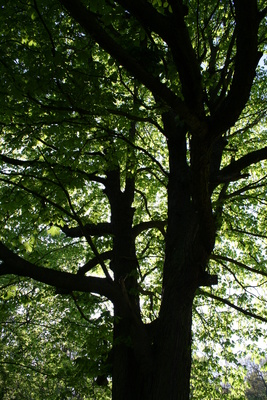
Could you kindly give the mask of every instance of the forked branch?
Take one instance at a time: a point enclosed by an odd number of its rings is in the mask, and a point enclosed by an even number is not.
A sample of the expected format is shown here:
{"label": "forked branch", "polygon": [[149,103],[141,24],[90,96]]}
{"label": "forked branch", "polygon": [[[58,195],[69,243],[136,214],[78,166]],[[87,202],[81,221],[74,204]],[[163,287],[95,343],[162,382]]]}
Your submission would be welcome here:
{"label": "forked branch", "polygon": [[109,300],[114,301],[116,296],[116,291],[111,281],[105,278],[90,277],[83,276],[56,270],[36,265],[22,258],[10,250],[0,241],[0,258],[2,262],[0,265],[0,275],[15,275],[28,277],[40,282],[44,283],[57,288],[61,288],[67,291],[78,291],[94,293],[107,297]]}

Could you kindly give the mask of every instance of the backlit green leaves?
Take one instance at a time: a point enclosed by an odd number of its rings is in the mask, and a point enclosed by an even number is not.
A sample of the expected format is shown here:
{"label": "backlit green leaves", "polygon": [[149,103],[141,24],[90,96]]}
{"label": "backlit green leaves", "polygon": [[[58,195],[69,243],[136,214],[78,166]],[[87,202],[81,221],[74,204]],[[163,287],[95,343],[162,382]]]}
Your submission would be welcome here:
{"label": "backlit green leaves", "polygon": [[[135,13],[112,1],[83,1],[104,31],[133,62],[170,94],[171,100],[161,99],[161,93],[150,90],[123,67],[119,61],[71,18],[59,3],[48,0],[7,2],[1,7],[0,42],[1,49],[0,68],[0,129],[0,194],[1,238],[10,249],[38,265],[59,271],[78,273],[83,266],[87,266],[86,275],[104,275],[99,258],[112,276],[113,222],[106,189],[107,177],[117,173],[121,193],[134,186],[132,207],[135,248],[138,262],[137,283],[130,293],[140,295],[141,316],[146,324],[158,318],[161,301],[167,222],[169,164],[167,136],[162,121],[162,114],[173,109],[180,124],[190,125],[179,116],[177,99],[184,101],[182,76],[183,72],[179,65],[181,45],[177,33],[162,35],[162,26],[151,26]],[[257,71],[250,98],[236,124],[222,134],[227,142],[222,157],[220,174],[214,177],[211,200],[218,231],[214,252],[209,262],[209,272],[219,276],[219,285],[214,289],[200,290],[194,305],[194,345],[192,381],[192,396],[197,399],[220,398],[230,386],[229,398],[236,399],[244,395],[244,372],[236,367],[243,356],[242,340],[246,340],[248,352],[257,351],[258,341],[265,333],[264,326],[247,317],[266,318],[266,160],[249,163],[234,177],[223,175],[224,170],[245,156],[266,147],[266,71],[262,68]],[[51,290],[24,280],[1,280],[2,353],[6,359],[0,370],[1,386],[9,388],[6,396],[19,398],[24,391],[31,398],[56,398],[57,391],[61,397],[108,398],[111,392],[96,387],[96,378],[106,373],[108,385],[110,372],[103,367],[111,346],[111,307],[98,297],[74,293],[61,296],[62,288]],[[236,16],[231,1],[184,1],[183,15],[200,77],[201,117],[209,127],[210,117],[218,110],[230,91],[236,60]],[[177,17],[177,9],[172,9],[168,1],[155,0],[146,3],[167,25]],[[192,133],[189,128],[186,139],[188,176],[192,159]],[[18,376],[26,377],[21,388],[11,389]],[[265,50],[263,23],[259,33],[261,50]],[[259,10],[263,9],[265,3],[259,0]],[[170,48],[175,38],[177,47]]]}

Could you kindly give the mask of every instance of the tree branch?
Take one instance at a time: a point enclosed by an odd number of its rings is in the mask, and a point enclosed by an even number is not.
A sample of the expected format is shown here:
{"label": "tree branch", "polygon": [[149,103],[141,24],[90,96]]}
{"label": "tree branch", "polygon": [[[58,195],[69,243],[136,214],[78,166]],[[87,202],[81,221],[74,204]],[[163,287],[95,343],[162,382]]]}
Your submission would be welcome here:
{"label": "tree branch", "polygon": [[39,11],[36,0],[34,0],[34,7],[43,26],[48,35],[49,39],[51,43],[52,48],[51,49],[53,57],[55,57],[56,52],[56,48],[52,35],[45,22],[40,11]]}
{"label": "tree branch", "polygon": [[61,4],[65,7],[73,19],[80,24],[83,29],[106,51],[113,57],[130,73],[150,90],[154,95],[172,108],[187,122],[189,126],[197,130],[201,123],[196,115],[192,113],[183,100],[182,100],[170,89],[146,69],[146,65],[140,62],[107,33],[100,23],[96,15],[87,9],[81,1],[77,0],[60,0]]}
{"label": "tree branch", "polygon": [[[153,163],[155,163],[163,174],[164,176],[168,177],[169,174],[168,173],[163,167],[159,161],[148,151],[144,148],[133,143],[125,137],[121,136],[114,132],[110,129],[105,127],[102,128],[109,133],[113,134],[114,137],[117,137],[135,149],[143,153],[150,158]],[[162,128],[161,131],[163,132]]]}
{"label": "tree branch", "polygon": [[[79,269],[77,273],[79,275],[84,275],[93,268],[100,263],[98,257],[95,257],[91,259],[85,264],[81,267]],[[110,250],[100,254],[101,259],[104,261],[112,258],[113,252],[114,251]]]}
{"label": "tree branch", "polygon": [[259,274],[265,277],[267,277],[267,272],[261,271],[254,268],[250,267],[243,263],[225,256],[223,256],[216,254],[212,254],[209,258],[215,261],[225,261],[234,264],[239,267],[246,270],[254,273]]}
{"label": "tree branch", "polygon": [[264,148],[257,150],[247,154],[239,159],[239,160],[231,162],[232,163],[220,170],[217,176],[217,184],[224,182],[231,182],[246,176],[240,174],[242,170],[260,161],[267,159],[267,147],[264,147]]}
{"label": "tree branch", "polygon": [[166,41],[167,41],[171,31],[169,19],[165,15],[158,13],[154,7],[148,1],[144,0],[137,0],[133,1],[129,0],[118,0],[117,2],[125,9],[130,12],[132,16],[136,18],[146,30],[148,29],[153,31],[158,34]]}
{"label": "tree branch", "polygon": [[154,229],[152,228],[158,229],[165,237],[165,228],[167,224],[167,221],[155,220],[153,221],[146,221],[136,225],[133,228],[133,233],[134,237],[136,237],[142,232],[149,229]]}
{"label": "tree branch", "polygon": [[228,300],[222,298],[212,293],[207,292],[201,289],[198,289],[198,294],[203,295],[209,297],[226,305],[240,312],[246,316],[249,317],[259,320],[263,322],[267,322],[267,318],[261,316],[244,309],[232,303]]}
{"label": "tree branch", "polygon": [[63,232],[68,237],[75,238],[84,236],[84,234],[88,234],[94,236],[101,236],[110,235],[114,232],[113,231],[111,223],[106,222],[95,224],[87,224],[82,227],[82,230],[80,226],[70,228],[66,227],[68,226],[60,227]]}
{"label": "tree branch", "polygon": [[[43,162],[38,159],[30,160],[25,160],[13,158],[7,156],[3,154],[0,154],[0,161],[2,161],[7,164],[15,166],[27,167],[28,166],[35,166],[39,167],[44,168],[48,166],[47,163]],[[67,171],[69,173],[78,173],[82,175],[87,179],[91,181],[93,181],[104,184],[105,183],[105,179],[98,176],[94,173],[88,173],[82,170],[78,169],[74,169],[69,166],[63,166],[57,163],[50,163],[49,166],[55,168],[55,167],[60,168]]]}
{"label": "tree branch", "polygon": [[202,91],[200,71],[195,51],[193,49],[187,28],[183,17],[187,14],[187,10],[181,1],[169,1],[175,15],[171,14],[165,15],[158,13],[153,6],[146,1],[142,0],[133,1],[131,0],[119,0],[118,3],[131,12],[131,14],[137,18],[144,28],[149,29],[159,34],[164,41],[168,44],[172,52],[173,56],[181,81],[185,100],[187,104],[201,114],[202,112]]}
{"label": "tree branch", "polygon": [[39,199],[42,203],[47,203],[54,207],[56,209],[60,210],[63,214],[68,215],[71,219],[75,219],[71,212],[70,213],[67,209],[53,201],[48,198],[40,193],[35,192],[35,191],[28,188],[21,183],[17,183],[7,179],[0,178],[0,182],[3,182],[9,185],[11,185],[24,191]]}
{"label": "tree branch", "polygon": [[249,98],[253,81],[255,76],[257,64],[262,55],[258,50],[258,29],[260,21],[260,15],[258,11],[256,0],[234,0],[236,19],[236,46],[235,69],[231,87],[228,95],[215,113],[211,116],[210,123],[210,130],[212,135],[217,135],[224,132],[232,126],[237,120],[245,106]]}
{"label": "tree branch", "polygon": [[262,10],[260,12],[260,18],[261,20],[264,19],[264,18],[267,14],[267,6]]}
{"label": "tree branch", "polygon": [[35,372],[36,373],[43,375],[47,377],[49,377],[54,378],[58,376],[55,374],[51,374],[34,367],[30,365],[25,365],[19,362],[5,361],[0,361],[0,364],[3,365],[12,365],[17,367],[21,367],[27,369],[29,369]]}
{"label": "tree branch", "polygon": [[[75,227],[71,228],[65,227],[60,227],[61,229],[67,236],[72,238],[83,237],[85,233],[94,236],[98,236],[113,235],[113,229],[111,223],[105,222],[96,224],[88,224],[84,225],[82,230],[80,226]],[[136,225],[132,228],[132,232],[134,237],[136,237],[145,230],[154,228],[158,229],[162,232],[164,232],[164,229],[167,224],[167,221],[155,220],[153,221],[146,221]]]}
{"label": "tree branch", "polygon": [[252,232],[240,229],[231,227],[231,231],[237,233],[238,233],[239,238],[240,236],[239,234],[243,235],[247,235],[252,236],[258,238],[260,238],[267,239],[267,236],[266,235],[262,235],[262,234]]}
{"label": "tree branch", "polygon": [[57,288],[61,288],[67,291],[78,291],[94,293],[105,296],[110,300],[114,302],[116,297],[116,293],[115,288],[111,281],[105,278],[92,277],[88,277],[42,267],[34,264],[24,259],[11,251],[0,241],[0,259],[2,260],[2,264],[0,264],[0,275],[10,275],[25,276]]}
{"label": "tree branch", "polygon": [[267,175],[264,176],[264,177],[255,182],[249,184],[239,189],[228,194],[225,194],[224,198],[225,200],[241,195],[246,192],[264,187],[266,187],[266,183],[259,183],[262,182],[267,179]]}

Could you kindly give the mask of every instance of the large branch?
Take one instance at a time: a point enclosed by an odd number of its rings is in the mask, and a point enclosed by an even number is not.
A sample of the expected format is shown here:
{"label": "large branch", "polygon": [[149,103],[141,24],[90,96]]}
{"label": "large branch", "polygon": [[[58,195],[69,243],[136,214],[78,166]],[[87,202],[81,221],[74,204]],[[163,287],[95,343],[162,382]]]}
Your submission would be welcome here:
{"label": "large branch", "polygon": [[210,125],[212,135],[217,135],[224,132],[234,125],[248,101],[256,71],[257,65],[262,54],[258,50],[258,30],[261,17],[257,7],[257,0],[234,0],[236,19],[236,46],[235,69],[233,78],[229,93],[216,112],[211,116]]}
{"label": "large branch", "polygon": [[228,182],[233,181],[239,178],[242,170],[260,161],[265,160],[267,159],[267,147],[254,151],[249,153],[237,160],[232,162],[228,166],[224,167],[221,171],[219,171],[217,178],[218,183],[224,182]]}
{"label": "large branch", "polygon": [[[264,188],[266,187],[266,183],[267,175],[266,175],[257,181],[246,185],[237,190],[234,191],[227,194],[224,194],[224,199],[229,199],[240,195],[246,192],[248,192],[252,190],[259,189],[264,187]],[[258,193],[257,198],[259,195]],[[264,197],[264,194],[263,195]]]}
{"label": "large branch", "polygon": [[113,285],[111,281],[105,278],[92,277],[88,277],[42,267],[34,264],[24,259],[11,251],[0,241],[0,258],[2,262],[0,265],[0,275],[14,275],[28,277],[40,282],[71,292],[72,291],[78,291],[94,293],[107,297],[110,301],[115,301],[116,295],[115,287]]}
{"label": "large branch", "polygon": [[101,47],[115,59],[131,74],[151,91],[155,97],[160,99],[179,114],[181,118],[185,120],[189,126],[196,131],[200,124],[199,118],[191,112],[185,103],[170,89],[146,69],[145,65],[134,57],[114,39],[105,30],[101,25],[96,15],[87,9],[81,1],[77,0],[60,0],[61,4],[66,8],[71,16]]}
{"label": "large branch", "polygon": [[145,221],[138,224],[133,227],[133,233],[134,237],[136,237],[141,233],[146,230],[151,229],[158,229],[165,237],[165,228],[167,224],[167,221],[155,220],[151,220],[153,221]]}
{"label": "large branch", "polygon": [[66,226],[62,227],[61,229],[65,234],[68,237],[75,238],[79,237],[83,237],[86,234],[94,236],[101,236],[110,235],[114,232],[113,231],[111,223],[106,222],[95,224],[87,224],[82,227],[82,230],[80,226],[69,228]]}
{"label": "large branch", "polygon": [[143,65],[134,58],[134,57],[106,32],[99,22],[96,14],[88,10],[80,0],[60,0],[61,4],[66,8],[74,20],[76,20],[87,33],[94,38],[99,45],[120,63],[141,82],[160,97],[164,97],[167,102],[171,101],[176,103],[177,99],[171,90],[170,90],[157,79],[152,76],[152,74],[147,72]]}
{"label": "large branch", "polygon": [[128,0],[118,0],[117,3],[118,3],[135,17],[143,26],[147,30],[153,31],[158,34],[167,42],[171,31],[169,19],[165,15],[158,13],[154,7],[146,0],[134,0],[136,1]]}
{"label": "large branch", "polygon": [[168,43],[172,53],[179,75],[182,86],[182,92],[187,105],[199,115],[200,117],[204,115],[203,98],[203,92],[201,70],[197,56],[197,55],[193,47],[188,28],[185,21],[185,17],[188,12],[187,6],[184,5],[182,0],[169,0],[170,5],[172,6],[173,12],[170,16],[170,23]]}
{"label": "large branch", "polygon": [[187,104],[200,113],[202,113],[202,90],[200,70],[199,65],[197,61],[196,54],[192,46],[188,30],[185,23],[184,18],[187,12],[186,8],[180,0],[169,1],[173,9],[174,14],[170,13],[165,16],[157,12],[153,6],[144,0],[119,0],[118,2],[134,16],[142,24],[144,28],[156,32],[169,46],[172,52],[173,56],[181,81],[183,94]]}

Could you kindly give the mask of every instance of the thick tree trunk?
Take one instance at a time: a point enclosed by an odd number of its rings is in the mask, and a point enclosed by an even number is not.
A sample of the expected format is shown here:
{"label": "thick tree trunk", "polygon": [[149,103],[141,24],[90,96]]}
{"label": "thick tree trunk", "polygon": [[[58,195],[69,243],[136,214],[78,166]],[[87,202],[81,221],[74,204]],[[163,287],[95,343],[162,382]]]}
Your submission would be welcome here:
{"label": "thick tree trunk", "polygon": [[112,400],[121,400],[126,399],[132,400],[151,399],[151,390],[152,378],[151,374],[152,368],[152,354],[149,349],[150,349],[148,338],[142,324],[135,324],[130,318],[123,318],[119,321],[115,321],[114,334],[113,356],[112,395]]}
{"label": "thick tree trunk", "polygon": [[[167,399],[170,400],[189,400],[190,384],[191,358],[191,333],[192,311],[192,304],[188,298],[187,304],[182,298],[179,308],[169,312],[168,317],[162,318],[161,323],[162,325],[158,337],[158,347],[156,361],[156,367],[153,385],[153,400]],[[170,304],[170,309],[174,306]]]}
{"label": "thick tree trunk", "polygon": [[171,400],[188,400],[190,389],[191,348],[192,305],[197,282],[197,274],[200,267],[192,264],[193,260],[193,253],[192,248],[194,239],[195,219],[192,213],[190,222],[189,211],[187,217],[184,212],[179,218],[180,226],[174,223],[169,224],[164,273],[163,296],[159,319],[156,324],[155,334],[148,337],[142,323],[134,320],[131,310],[128,311],[128,318],[124,315],[124,310],[115,307],[115,314],[119,319],[115,321],[114,334],[113,387],[113,400]]}
{"label": "thick tree trunk", "polygon": [[[196,192],[194,185],[196,177],[194,176],[195,170],[188,166],[186,146],[186,128],[169,112],[163,116],[164,125],[168,140],[170,171],[168,190],[168,227],[166,240],[165,261],[163,276],[163,286],[162,301],[159,319],[159,326],[155,343],[155,369],[153,385],[153,400],[189,400],[190,391],[192,308],[196,289],[205,281],[207,262],[212,245],[207,248],[207,242],[212,242],[213,238],[203,236],[203,220],[207,216],[202,214],[203,204],[206,200],[205,209],[212,210],[209,206],[209,199],[205,191],[208,181],[203,187],[203,193]],[[203,180],[207,179],[209,171],[205,169],[207,165],[203,163],[196,172]],[[199,160],[203,158],[200,147],[199,150]],[[212,213],[208,215],[212,220]]]}
{"label": "thick tree trunk", "polygon": [[[211,208],[209,202],[205,203],[208,198],[205,189],[208,185],[204,185],[204,193],[193,186],[196,179],[207,180],[206,160],[200,165],[201,171],[196,168],[189,170],[186,147],[186,129],[179,122],[171,112],[163,116],[164,127],[167,133],[169,152],[170,172],[168,188],[168,226],[166,239],[165,260],[163,274],[162,301],[159,317],[155,324],[154,332],[149,336],[141,320],[138,296],[130,295],[135,284],[132,273],[136,267],[135,261],[128,259],[128,272],[132,274],[130,280],[125,274],[125,257],[134,257],[133,242],[127,240],[127,229],[125,225],[127,210],[120,205],[117,213],[118,221],[122,219],[122,210],[126,213],[123,218],[124,229],[118,230],[117,235],[114,239],[114,249],[118,248],[118,259],[114,261],[116,265],[116,280],[121,285],[122,301],[115,306],[115,311],[113,377],[113,400],[188,400],[190,395],[192,308],[196,288],[205,281],[207,261],[211,250],[212,237],[212,229],[208,230],[208,236],[204,236],[206,216],[212,220]],[[197,157],[193,160],[196,166],[198,161]],[[196,171],[196,176],[191,175]],[[124,260],[120,257],[124,254]],[[129,252],[125,253],[127,247]]]}
{"label": "thick tree trunk", "polygon": [[[114,336],[116,337],[113,350],[113,400],[182,400],[188,400],[190,389],[191,351],[191,333],[192,303],[187,296],[187,300],[181,297],[179,309],[175,308],[170,304],[169,312],[161,318],[154,343],[151,342],[151,349],[150,358],[142,359],[141,360],[135,349],[138,343],[132,343],[130,337],[138,336],[141,338],[140,332],[130,332],[131,321],[126,319],[121,320],[115,330]],[[125,336],[121,336],[123,329],[125,332]],[[140,347],[144,347],[144,343],[139,343]],[[129,341],[127,344],[127,337]]]}
{"label": "thick tree trunk", "polygon": [[202,247],[197,243],[198,231],[198,226],[195,214],[190,203],[182,206],[178,196],[170,182],[169,193],[169,222],[166,243],[166,256],[164,268],[163,294],[159,320],[159,327],[156,339],[156,368],[154,382],[154,400],[166,399],[171,400],[188,400],[190,389],[191,351],[192,308],[195,291],[198,286],[201,263],[197,259],[198,247]]}

